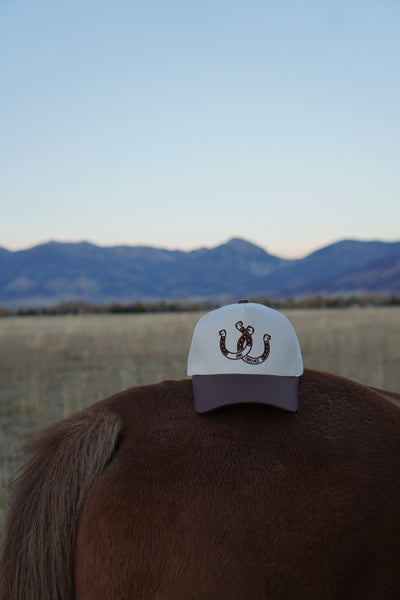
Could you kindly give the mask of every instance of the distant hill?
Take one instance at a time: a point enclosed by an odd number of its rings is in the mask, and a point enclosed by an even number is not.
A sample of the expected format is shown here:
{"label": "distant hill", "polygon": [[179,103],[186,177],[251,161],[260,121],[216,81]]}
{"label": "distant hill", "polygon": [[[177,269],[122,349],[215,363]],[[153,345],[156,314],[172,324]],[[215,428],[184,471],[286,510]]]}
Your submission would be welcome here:
{"label": "distant hill", "polygon": [[161,300],[208,300],[229,301],[244,297],[268,297],[272,298],[299,297],[321,294],[325,295],[376,294],[388,295],[400,293],[400,242],[389,243],[377,241],[369,242],[346,240],[327,246],[300,260],[282,259],[247,241],[236,238],[214,248],[203,248],[186,252],[139,246],[100,247],[90,243],[64,243],[52,242],[21,251],[9,251],[0,247],[0,306],[11,308],[50,306],[61,302],[82,300],[90,303],[107,304],[114,302],[127,303],[139,300],[154,301]]}

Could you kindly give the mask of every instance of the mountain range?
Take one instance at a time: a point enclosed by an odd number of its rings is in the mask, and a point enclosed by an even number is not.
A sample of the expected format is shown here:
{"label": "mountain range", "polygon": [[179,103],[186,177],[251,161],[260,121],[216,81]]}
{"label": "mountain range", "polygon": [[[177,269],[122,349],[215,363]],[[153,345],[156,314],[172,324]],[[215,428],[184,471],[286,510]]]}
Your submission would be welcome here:
{"label": "mountain range", "polygon": [[0,305],[8,309],[54,305],[66,301],[84,301],[97,304],[128,303],[136,301],[179,300],[204,300],[227,301],[250,297],[268,297],[273,299],[296,298],[317,295],[398,295],[400,291],[400,242],[344,240],[322,248],[301,259],[291,260],[272,255],[262,248],[246,240],[235,238],[213,248],[202,248],[190,251],[171,250],[140,246],[100,247],[87,242],[73,243],[49,242],[26,250],[10,251],[0,247]]}

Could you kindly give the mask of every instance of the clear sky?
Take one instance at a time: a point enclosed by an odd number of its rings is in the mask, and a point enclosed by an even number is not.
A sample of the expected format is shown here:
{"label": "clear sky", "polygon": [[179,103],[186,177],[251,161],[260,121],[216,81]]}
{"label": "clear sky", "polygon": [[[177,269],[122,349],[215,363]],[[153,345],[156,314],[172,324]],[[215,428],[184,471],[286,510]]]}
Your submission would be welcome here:
{"label": "clear sky", "polygon": [[186,0],[115,0],[0,0],[0,246],[15,250],[53,239],[65,241],[88,240],[102,245],[143,244],[182,249],[213,246],[234,236],[244,237],[283,257],[299,257],[340,238],[400,240],[400,4],[398,0],[203,0],[197,3]]}

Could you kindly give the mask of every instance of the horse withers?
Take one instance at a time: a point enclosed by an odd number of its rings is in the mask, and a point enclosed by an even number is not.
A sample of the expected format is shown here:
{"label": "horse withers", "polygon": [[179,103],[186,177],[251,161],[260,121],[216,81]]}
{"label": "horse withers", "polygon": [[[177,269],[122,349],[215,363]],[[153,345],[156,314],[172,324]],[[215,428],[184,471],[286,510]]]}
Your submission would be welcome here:
{"label": "horse withers", "polygon": [[49,427],[30,443],[28,461],[16,483],[5,532],[1,570],[1,587],[3,600],[296,600],[388,600],[400,597],[400,414],[399,395],[370,388],[332,375],[306,370],[299,383],[299,411],[291,414],[267,405],[237,404],[199,415],[193,408],[192,380],[172,381],[129,389]]}

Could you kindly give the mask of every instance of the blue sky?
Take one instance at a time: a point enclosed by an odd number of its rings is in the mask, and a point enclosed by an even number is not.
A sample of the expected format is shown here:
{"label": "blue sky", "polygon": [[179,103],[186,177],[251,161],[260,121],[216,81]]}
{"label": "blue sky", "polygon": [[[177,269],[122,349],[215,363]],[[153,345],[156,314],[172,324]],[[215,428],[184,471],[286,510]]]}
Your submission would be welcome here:
{"label": "blue sky", "polygon": [[299,257],[342,238],[400,240],[400,5],[397,0],[322,0],[176,1],[46,1],[0,0],[0,209],[0,246],[15,250],[53,239],[68,241],[88,240],[102,245],[143,244],[184,249],[215,245],[234,236],[244,237],[283,257]]}

